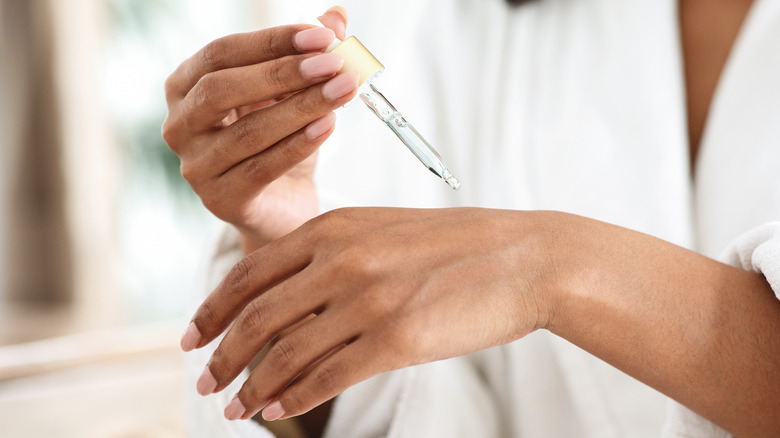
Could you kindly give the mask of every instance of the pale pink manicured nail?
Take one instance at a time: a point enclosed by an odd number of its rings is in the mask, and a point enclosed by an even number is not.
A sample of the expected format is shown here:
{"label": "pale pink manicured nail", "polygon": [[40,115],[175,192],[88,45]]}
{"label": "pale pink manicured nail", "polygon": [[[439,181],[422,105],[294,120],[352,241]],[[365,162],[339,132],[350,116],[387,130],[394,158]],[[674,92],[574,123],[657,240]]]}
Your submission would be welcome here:
{"label": "pale pink manicured nail", "polygon": [[304,132],[307,138],[313,140],[319,137],[324,134],[329,130],[335,125],[336,117],[335,113],[332,112],[310,123],[306,128]]}
{"label": "pale pink manicured nail", "polygon": [[356,71],[350,71],[341,74],[330,80],[322,87],[322,93],[325,98],[329,100],[335,100],[348,94],[358,87],[359,76]]}
{"label": "pale pink manicured nail", "polygon": [[[345,20],[344,16],[333,8],[331,8],[324,14],[317,19],[325,26],[334,30],[336,35],[345,35],[346,29],[344,20]],[[346,14],[342,7],[341,10]]]}
{"label": "pale pink manicured nail", "polygon": [[340,70],[344,63],[344,59],[341,55],[334,53],[327,53],[314,56],[301,62],[300,67],[300,71],[303,76],[310,79],[324,77],[334,74]]}
{"label": "pale pink manicured nail", "polygon": [[267,421],[273,421],[278,419],[282,417],[285,413],[284,409],[279,401],[275,401],[267,406],[262,413],[262,417]]}
{"label": "pale pink manicured nail", "polygon": [[224,411],[224,415],[226,419],[233,421],[241,418],[245,413],[246,409],[238,398],[238,395],[236,395],[227,406]]}
{"label": "pale pink manicured nail", "polygon": [[295,47],[300,51],[310,51],[323,49],[329,46],[333,41],[335,37],[334,32],[330,29],[322,27],[316,27],[310,29],[304,30],[297,33],[294,37],[293,42]]}
{"label": "pale pink manicured nail", "polygon": [[205,396],[213,393],[217,386],[217,382],[213,375],[208,367],[206,367],[197,382],[196,386],[198,394]]}
{"label": "pale pink manicured nail", "polygon": [[198,346],[202,340],[202,336],[193,321],[188,326],[183,335],[180,342],[180,345],[183,351],[188,352],[198,347]]}

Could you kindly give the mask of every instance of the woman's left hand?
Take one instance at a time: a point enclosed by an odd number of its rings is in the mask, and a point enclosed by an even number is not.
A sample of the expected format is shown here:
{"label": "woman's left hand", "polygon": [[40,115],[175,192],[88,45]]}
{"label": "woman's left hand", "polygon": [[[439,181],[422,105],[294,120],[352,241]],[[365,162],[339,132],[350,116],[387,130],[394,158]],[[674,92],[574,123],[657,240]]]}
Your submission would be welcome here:
{"label": "woman's left hand", "polygon": [[228,419],[249,418],[265,407],[263,415],[267,420],[291,417],[305,413],[357,383],[381,372],[448,358],[511,342],[548,323],[549,312],[558,288],[558,263],[551,254],[556,245],[545,230],[564,230],[567,216],[559,213],[466,209],[415,210],[376,208],[334,210],[314,219],[290,234],[254,252],[237,264],[197,311],[182,343],[185,349],[204,346],[216,338],[234,322],[210,360],[197,386],[202,395],[224,390],[265,346],[276,340],[225,411]]}

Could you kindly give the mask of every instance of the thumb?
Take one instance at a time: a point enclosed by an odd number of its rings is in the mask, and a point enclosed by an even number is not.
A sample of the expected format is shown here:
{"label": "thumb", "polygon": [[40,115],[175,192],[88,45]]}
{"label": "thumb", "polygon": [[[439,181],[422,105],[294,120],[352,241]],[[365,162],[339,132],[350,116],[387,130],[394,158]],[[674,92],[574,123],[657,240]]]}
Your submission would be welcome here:
{"label": "thumb", "polygon": [[343,40],[346,36],[346,28],[348,20],[348,16],[346,10],[340,6],[334,6],[329,9],[321,16],[317,18],[324,26],[334,31],[336,37]]}

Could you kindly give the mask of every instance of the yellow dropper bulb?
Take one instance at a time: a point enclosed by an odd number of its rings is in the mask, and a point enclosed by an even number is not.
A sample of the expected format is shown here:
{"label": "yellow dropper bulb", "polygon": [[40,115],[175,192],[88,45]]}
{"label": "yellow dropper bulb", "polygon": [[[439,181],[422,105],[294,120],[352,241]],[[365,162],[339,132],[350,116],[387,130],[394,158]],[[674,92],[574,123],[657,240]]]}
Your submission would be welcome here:
{"label": "yellow dropper bulb", "polygon": [[344,64],[340,72],[353,71],[357,71],[359,75],[359,85],[363,84],[376,74],[384,70],[384,66],[376,58],[355,36],[350,36],[335,46],[330,52],[340,54],[344,59]]}

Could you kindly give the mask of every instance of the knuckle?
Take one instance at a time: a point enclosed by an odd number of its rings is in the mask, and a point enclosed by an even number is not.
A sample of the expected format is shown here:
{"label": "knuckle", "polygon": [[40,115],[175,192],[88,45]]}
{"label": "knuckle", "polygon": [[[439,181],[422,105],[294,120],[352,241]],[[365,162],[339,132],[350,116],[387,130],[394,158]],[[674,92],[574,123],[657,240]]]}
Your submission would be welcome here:
{"label": "knuckle", "polygon": [[258,184],[263,185],[270,183],[270,180],[268,176],[268,161],[263,154],[256,154],[246,159],[242,164],[244,174],[246,175],[248,179]]}
{"label": "knuckle", "polygon": [[178,147],[182,129],[180,119],[172,117],[170,113],[163,123],[161,132],[163,140],[164,140],[171,150],[178,154]]}
{"label": "knuckle", "polygon": [[268,351],[267,359],[273,368],[278,369],[288,370],[295,367],[298,358],[297,349],[293,346],[289,340],[282,338]]}
{"label": "knuckle", "polygon": [[218,111],[224,110],[223,106],[226,99],[225,81],[223,81],[219,74],[213,72],[208,73],[201,77],[191,91],[192,99],[192,105],[200,107],[204,107],[214,109]]}
{"label": "knuckle", "polygon": [[260,300],[254,300],[247,305],[236,323],[243,333],[252,334],[252,336],[256,336],[263,332],[263,330],[266,326],[267,319],[266,317],[267,313]]}
{"label": "knuckle", "polygon": [[313,377],[314,380],[322,392],[326,394],[332,394],[338,391],[341,385],[340,374],[337,370],[336,366],[327,363],[317,368]]}
{"label": "knuckle", "polygon": [[172,102],[176,98],[177,94],[178,87],[177,85],[177,81],[174,77],[174,75],[170,75],[165,81],[164,84],[164,91],[166,98],[167,102]]}
{"label": "knuckle", "polygon": [[280,93],[290,88],[290,83],[292,78],[289,71],[285,67],[284,58],[275,60],[268,63],[268,69],[265,76],[268,88],[273,92]]}
{"label": "knuckle", "polygon": [[278,28],[274,29],[270,29],[273,31],[267,33],[267,46],[271,54],[274,58],[278,58],[285,55],[285,47],[289,45],[290,36],[287,32],[283,32]]}
{"label": "knuckle", "polygon": [[254,180],[256,180],[263,177],[266,172],[265,166],[266,162],[265,157],[260,154],[255,154],[245,160],[243,164],[245,173]]}
{"label": "knuckle", "polygon": [[425,341],[422,331],[406,324],[398,324],[385,338],[386,350],[391,356],[397,358],[413,356],[422,348],[421,343]]}
{"label": "knuckle", "polygon": [[[384,274],[380,255],[366,247],[350,240],[342,241],[339,248],[332,257],[332,264],[337,272],[341,272],[344,276],[352,281],[366,286],[379,284]],[[385,294],[382,288],[367,289],[364,296],[370,304],[381,305],[381,309],[384,310],[388,307],[385,303],[390,304],[389,296]]]}
{"label": "knuckle", "polygon": [[348,209],[344,208],[340,208],[327,211],[317,217],[316,225],[329,228],[338,227],[344,222],[348,219]]}
{"label": "knuckle", "polygon": [[238,288],[249,278],[255,268],[255,264],[253,259],[250,255],[242,259],[233,266],[223,281],[226,286],[233,288]]}
{"label": "knuckle", "polygon": [[300,94],[299,95],[291,109],[295,117],[302,119],[306,118],[307,119],[320,113],[323,101],[321,94],[318,89],[310,89]]}
{"label": "knuckle", "polygon": [[364,251],[359,247],[357,247],[347,244],[336,253],[333,258],[333,264],[351,278],[362,278],[367,273],[364,268],[362,259]]}
{"label": "knuckle", "polygon": [[356,212],[359,211],[355,208],[347,207],[343,207],[345,208],[340,208],[329,211],[330,214],[328,216],[329,220],[340,222],[353,221],[356,217]]}
{"label": "knuckle", "polygon": [[195,181],[197,177],[199,166],[192,160],[181,160],[180,165],[180,172],[182,176],[186,181],[192,185]]}
{"label": "knuckle", "polygon": [[230,36],[214,40],[204,46],[201,52],[200,60],[208,70],[213,71],[221,69],[225,64],[224,56],[228,51]]}
{"label": "knuckle", "polygon": [[202,203],[210,205],[220,203],[226,202],[218,193],[214,193],[216,182],[210,177],[211,171],[207,165],[204,165],[204,158],[181,158],[179,169],[183,179],[185,180],[201,199]]}
{"label": "knuckle", "polygon": [[338,230],[345,226],[344,209],[338,209],[336,210],[330,210],[323,213],[308,221],[305,225],[311,240],[311,245],[326,247],[329,255],[333,255],[334,259],[329,259],[329,266],[337,267],[341,266],[336,258],[339,253],[344,246],[344,243],[338,241]]}
{"label": "knuckle", "polygon": [[254,263],[252,257],[245,257],[237,263],[232,270],[233,274],[233,280],[237,283],[241,282],[248,277],[249,277],[254,269]]}
{"label": "knuckle", "polygon": [[263,136],[261,132],[253,126],[253,124],[249,123],[251,116],[246,116],[237,122],[230,125],[232,139],[233,139],[232,143],[238,145],[242,145],[261,144],[263,141]]}

